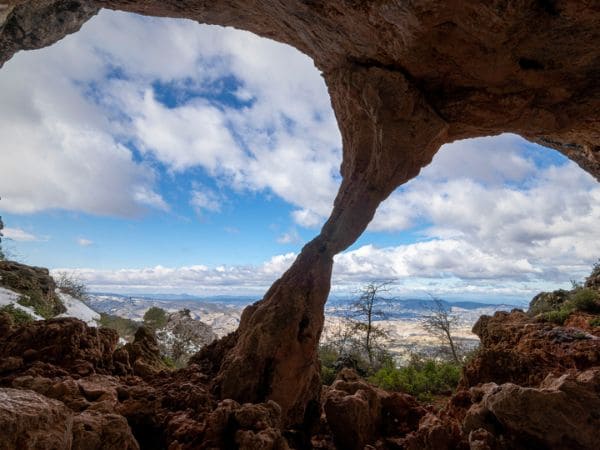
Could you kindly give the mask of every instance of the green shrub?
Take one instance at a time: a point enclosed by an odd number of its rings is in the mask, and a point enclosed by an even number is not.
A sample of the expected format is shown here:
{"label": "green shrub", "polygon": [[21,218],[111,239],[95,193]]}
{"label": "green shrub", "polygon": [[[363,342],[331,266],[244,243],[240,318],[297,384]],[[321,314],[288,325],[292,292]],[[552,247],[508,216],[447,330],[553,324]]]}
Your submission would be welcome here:
{"label": "green shrub", "polygon": [[574,309],[582,311],[591,313],[600,312],[600,305],[597,291],[587,288],[582,288],[574,291],[570,298],[569,302],[573,307]]}
{"label": "green shrub", "polygon": [[33,308],[34,312],[45,319],[53,318],[56,314],[55,308],[50,304],[44,301],[40,300],[35,297],[25,295],[21,295],[17,301],[17,303],[23,306]]}
{"label": "green shrub", "polygon": [[119,336],[127,341],[132,341],[135,334],[140,325],[139,323],[130,319],[104,313],[101,313],[100,316],[99,324],[101,327],[108,328],[115,330],[119,335]]}
{"label": "green shrub", "polygon": [[552,322],[559,325],[563,325],[566,320],[569,316],[573,309],[563,307],[562,309],[548,312],[542,314],[542,319],[549,322]]}
{"label": "green shrub", "polygon": [[178,366],[173,359],[165,355],[161,357],[163,362],[168,368],[173,369],[182,368]]}
{"label": "green shrub", "polygon": [[453,362],[438,361],[431,359],[422,359],[417,357],[413,357],[407,366],[397,368],[392,361],[387,362],[382,368],[369,378],[370,381],[383,389],[404,392],[412,395],[423,401],[431,400],[434,395],[447,394],[454,390],[458,384],[461,374],[461,367]]}
{"label": "green shrub", "polygon": [[0,313],[5,313],[12,317],[13,324],[20,325],[32,322],[35,320],[31,315],[24,311],[18,308],[16,308],[11,304],[0,307]]}
{"label": "green shrub", "polygon": [[528,313],[532,316],[547,312],[561,309],[568,300],[571,292],[566,290],[561,289],[551,292],[542,292],[536,295],[531,301],[529,305]]}
{"label": "green shrub", "polygon": [[156,330],[164,327],[167,323],[167,315],[165,310],[161,308],[153,306],[147,310],[143,317],[143,322],[145,326],[153,330]]}
{"label": "green shrub", "polygon": [[600,327],[600,317],[595,317],[591,319],[590,318],[589,324],[590,326],[595,327]]}

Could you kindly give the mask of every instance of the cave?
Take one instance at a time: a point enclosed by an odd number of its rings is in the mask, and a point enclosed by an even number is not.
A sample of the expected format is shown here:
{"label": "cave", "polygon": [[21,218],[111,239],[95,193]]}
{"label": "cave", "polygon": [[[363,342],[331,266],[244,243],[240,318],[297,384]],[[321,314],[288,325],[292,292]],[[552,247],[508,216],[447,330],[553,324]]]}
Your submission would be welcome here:
{"label": "cave", "polygon": [[9,0],[0,6],[0,66],[18,51],[44,47],[77,30],[102,7],[160,17],[186,18],[202,23],[236,27],[291,45],[311,57],[323,74],[343,139],[342,182],[329,218],[315,238],[305,245],[292,266],[276,281],[261,300],[245,309],[238,330],[194,357],[212,379],[212,391],[220,398],[252,403],[274,401],[281,407],[284,429],[307,429],[316,419],[314,405],[319,403],[320,381],[317,347],[323,326],[324,307],[330,288],[333,257],[354,243],[372,219],[380,203],[399,186],[417,176],[442,145],[461,139],[511,132],[561,152],[600,181],[600,53],[600,10],[588,1],[512,1],[440,0],[399,2],[385,1],[363,2],[346,0],[166,1]]}

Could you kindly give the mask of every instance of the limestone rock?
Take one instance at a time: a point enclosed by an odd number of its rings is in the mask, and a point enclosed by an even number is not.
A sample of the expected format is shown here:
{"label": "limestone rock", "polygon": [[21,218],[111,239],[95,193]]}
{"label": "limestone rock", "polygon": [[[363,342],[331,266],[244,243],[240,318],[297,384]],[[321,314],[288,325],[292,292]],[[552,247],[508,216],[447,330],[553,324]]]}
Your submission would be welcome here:
{"label": "limestone rock", "polygon": [[29,266],[12,261],[0,261],[0,287],[4,287],[20,294],[22,301],[25,306],[31,306],[35,310],[44,313],[45,317],[57,315],[66,311],[66,309],[60,300],[56,293],[56,285],[47,268]]}
{"label": "limestone rock", "polygon": [[597,449],[599,441],[597,431],[600,427],[600,418],[597,413],[600,409],[600,368],[582,372],[576,376],[566,374],[559,377],[550,376],[537,388],[526,388],[509,383],[499,386],[492,383],[483,386],[484,395],[481,401],[470,409],[464,421],[465,432],[470,433],[482,428],[504,443],[500,448],[520,449],[539,448]]}
{"label": "limestone rock", "polygon": [[72,450],[139,450],[139,446],[132,434],[127,422],[123,416],[116,414],[97,412],[99,411],[85,411],[75,416],[73,422],[73,439]]}
{"label": "limestone rock", "polygon": [[125,345],[124,348],[128,353],[131,365],[135,374],[142,377],[148,377],[154,375],[167,368],[160,355],[160,350],[154,333],[150,330],[144,327],[139,327],[134,336],[134,341]]}
{"label": "limestone rock", "polygon": [[23,369],[44,363],[67,369],[73,373],[83,376],[96,372],[107,373],[112,369],[112,354],[117,344],[118,336],[114,330],[91,328],[78,319],[68,318],[61,318],[44,321],[39,321],[16,327],[9,333],[0,339],[0,357],[5,358],[21,358],[23,362]]}
{"label": "limestone rock", "polygon": [[528,314],[535,315],[549,311],[560,309],[561,305],[569,299],[570,292],[562,289],[551,292],[541,292],[534,297],[529,304]]}
{"label": "limestone rock", "polygon": [[473,386],[480,383],[490,382],[501,383],[510,382],[524,386],[537,386],[549,373],[562,373],[569,369],[583,370],[600,364],[600,339],[578,328],[563,327],[548,323],[537,322],[521,311],[516,310],[510,313],[498,312],[492,317],[483,315],[473,327],[473,331],[481,340],[481,347],[472,360],[468,363],[463,372],[462,386]]}
{"label": "limestone rock", "polygon": [[161,354],[166,356],[181,365],[185,365],[191,356],[199,351],[205,346],[214,341],[217,337],[211,326],[194,319],[190,316],[189,309],[168,314],[166,325],[156,331],[156,336],[159,346]]}
{"label": "limestone rock", "polygon": [[82,24],[98,12],[99,8],[90,1],[64,0],[47,0],[21,1],[17,0],[3,3],[4,10],[0,10],[0,67],[18,51],[24,49],[34,49],[50,45],[59,40],[66,35],[79,30]]}
{"label": "limestone rock", "polygon": [[0,450],[12,450],[16,449],[33,450],[63,450],[71,448],[72,440],[73,413],[61,402],[50,399],[32,391],[0,388]]}
{"label": "limestone rock", "polygon": [[330,388],[326,390],[324,397],[324,412],[335,443],[339,448],[361,450],[368,444],[375,444],[378,439],[386,438],[397,440],[416,428],[421,418],[426,414],[426,410],[416,402],[414,398],[405,394],[384,391],[373,386],[360,379],[350,369],[344,369]]}

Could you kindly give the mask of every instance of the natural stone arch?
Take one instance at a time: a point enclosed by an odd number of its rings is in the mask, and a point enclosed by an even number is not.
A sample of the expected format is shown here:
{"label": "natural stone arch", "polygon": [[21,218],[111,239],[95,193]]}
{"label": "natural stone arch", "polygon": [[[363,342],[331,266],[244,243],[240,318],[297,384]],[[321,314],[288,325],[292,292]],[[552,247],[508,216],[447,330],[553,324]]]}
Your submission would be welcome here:
{"label": "natural stone arch", "polygon": [[272,399],[281,404],[286,426],[307,424],[319,395],[317,345],[323,323],[323,307],[329,292],[333,256],[351,245],[365,229],[379,204],[399,185],[416,176],[442,144],[458,139],[510,131],[559,150],[600,180],[600,54],[596,44],[600,41],[600,9],[583,0],[372,0],[228,0],[209,2],[197,0],[97,0],[10,0],[0,12],[0,65],[19,50],[43,47],[76,30],[102,7],[159,16],[187,18],[204,23],[234,26],[290,44],[312,57],[325,78],[343,138],[342,183],[331,215],[318,236],[304,247],[291,268],[273,285],[262,300],[244,310],[239,329],[195,358],[214,378],[214,389],[221,397],[254,402]]}

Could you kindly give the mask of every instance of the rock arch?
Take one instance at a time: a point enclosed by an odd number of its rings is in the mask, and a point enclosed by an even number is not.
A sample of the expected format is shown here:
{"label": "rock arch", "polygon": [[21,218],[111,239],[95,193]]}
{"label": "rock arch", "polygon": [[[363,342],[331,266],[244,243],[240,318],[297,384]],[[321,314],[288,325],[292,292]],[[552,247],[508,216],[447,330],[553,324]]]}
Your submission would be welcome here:
{"label": "rock arch", "polygon": [[102,7],[153,15],[193,19],[199,22],[237,27],[292,45],[312,57],[325,78],[343,138],[342,183],[331,215],[316,238],[306,245],[290,269],[270,289],[262,300],[244,310],[239,329],[195,358],[214,376],[214,389],[221,397],[253,402],[271,399],[281,404],[286,427],[306,423],[319,396],[317,345],[323,324],[323,307],[329,292],[333,256],[353,243],[367,226],[379,204],[398,186],[416,176],[444,143],[459,139],[510,131],[561,151],[600,181],[600,8],[584,0],[376,0],[367,2],[351,0],[228,0],[208,2],[199,0],[12,0],[0,5],[0,65],[19,50],[44,47],[76,30]]}

